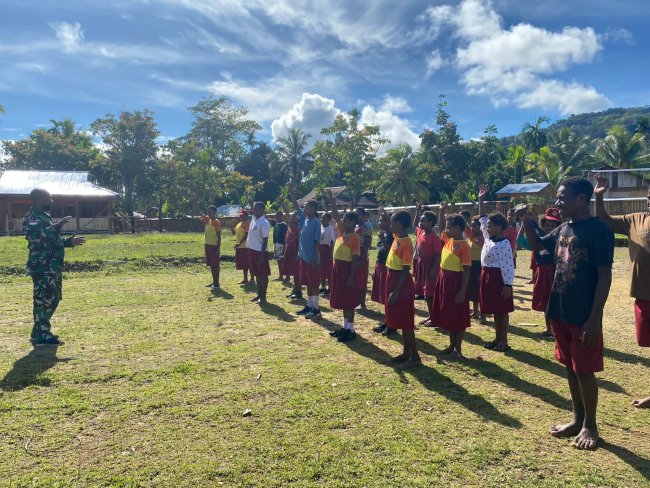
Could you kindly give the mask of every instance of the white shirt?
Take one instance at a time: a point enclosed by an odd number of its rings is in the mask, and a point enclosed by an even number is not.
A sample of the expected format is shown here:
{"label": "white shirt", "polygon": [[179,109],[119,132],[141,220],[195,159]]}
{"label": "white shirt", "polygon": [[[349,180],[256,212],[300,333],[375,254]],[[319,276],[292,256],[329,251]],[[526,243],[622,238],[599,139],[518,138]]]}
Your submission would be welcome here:
{"label": "white shirt", "polygon": [[268,238],[270,234],[270,223],[265,216],[256,219],[253,215],[250,225],[247,241],[247,248],[257,251],[262,251],[264,238]]}
{"label": "white shirt", "polygon": [[480,220],[481,228],[484,238],[484,244],[481,253],[481,263],[483,267],[500,268],[503,280],[505,285],[512,286],[515,275],[514,263],[510,241],[506,238],[497,242],[493,241],[489,236],[487,229],[488,218],[483,216]]}
{"label": "white shirt", "polygon": [[325,227],[321,225],[321,229],[320,244],[323,245],[332,245],[332,242],[336,241],[337,237],[337,232],[333,225],[330,224],[329,226]]}

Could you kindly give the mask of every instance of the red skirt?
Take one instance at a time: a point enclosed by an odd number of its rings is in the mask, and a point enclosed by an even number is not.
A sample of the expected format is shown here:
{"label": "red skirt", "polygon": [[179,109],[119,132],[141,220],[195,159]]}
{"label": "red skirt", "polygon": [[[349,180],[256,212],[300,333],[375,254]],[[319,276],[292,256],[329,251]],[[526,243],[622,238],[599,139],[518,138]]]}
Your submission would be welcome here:
{"label": "red skirt", "polygon": [[468,297],[470,301],[475,302],[480,302],[481,271],[482,272],[481,260],[472,260],[470,271],[470,280],[468,286]]}
{"label": "red skirt", "polygon": [[367,289],[368,280],[369,274],[369,260],[366,256],[366,259],[361,258],[359,265],[356,272],[357,284],[358,289],[361,290]]}
{"label": "red skirt", "polygon": [[354,276],[351,288],[347,286],[347,281],[350,275],[352,263],[340,260],[335,260],[330,279],[330,305],[333,309],[344,310],[352,310],[359,306],[360,302],[360,295],[357,286],[357,281]]}
{"label": "red skirt", "polygon": [[320,267],[312,267],[310,263],[307,262],[300,258],[299,261],[299,284],[302,286],[306,286],[309,288],[316,288],[320,286]]}
{"label": "red skirt", "polygon": [[536,257],[534,252],[531,252],[531,257],[530,268],[531,270],[535,270],[537,267]]}
{"label": "red skirt", "polygon": [[249,252],[248,248],[236,248],[235,253],[235,264],[236,270],[245,270],[249,269]]}
{"label": "red skirt", "polygon": [[431,321],[432,325],[444,328],[445,330],[456,332],[462,331],[471,326],[469,302],[466,296],[464,301],[460,304],[455,304],[455,298],[462,285],[463,272],[457,272],[445,270],[441,270],[438,275],[434,292],[431,313]]}
{"label": "red skirt", "polygon": [[635,304],[635,319],[637,343],[642,347],[650,347],[650,301],[636,299]]}
{"label": "red skirt", "polygon": [[300,259],[298,256],[298,250],[297,245],[286,244],[284,258],[282,264],[282,274],[286,276],[297,276],[299,273],[299,269]]}
{"label": "red skirt", "polygon": [[320,260],[320,268],[321,280],[330,280],[333,268],[333,261],[332,250],[331,246],[322,244],[319,246]]}
{"label": "red skirt", "polygon": [[514,311],[514,302],[512,294],[509,299],[503,299],[502,294],[504,284],[500,268],[490,267],[483,267],[481,275],[480,300],[481,312],[485,314],[504,315]]}
{"label": "red skirt", "polygon": [[205,244],[205,253],[206,265],[212,268],[217,268],[220,264],[220,257],[218,253],[218,249],[216,245],[211,245]]}
{"label": "red skirt", "polygon": [[[267,251],[262,252],[249,249],[250,267],[252,277],[267,277],[271,275],[269,260]],[[262,255],[262,262],[263,263],[259,264],[259,259]]]}
{"label": "red skirt", "polygon": [[436,273],[432,279],[430,272],[431,268],[434,264],[435,256],[421,256],[417,261],[415,275],[415,295],[433,296],[437,275]]}
{"label": "red skirt", "polygon": [[555,266],[552,264],[537,265],[533,288],[532,301],[532,310],[543,312],[547,310],[548,303],[550,298],[555,271]]}
{"label": "red skirt", "polygon": [[386,299],[385,308],[385,320],[387,327],[391,329],[414,330],[415,326],[415,306],[414,301],[415,287],[413,279],[410,273],[408,277],[404,282],[397,300],[396,304],[390,304],[388,298],[398,282],[401,271],[389,269],[387,271],[385,294]]}
{"label": "red skirt", "polygon": [[377,263],[373,274],[372,283],[371,300],[377,303],[385,304],[386,292],[386,287],[387,269],[385,264],[381,263]]}

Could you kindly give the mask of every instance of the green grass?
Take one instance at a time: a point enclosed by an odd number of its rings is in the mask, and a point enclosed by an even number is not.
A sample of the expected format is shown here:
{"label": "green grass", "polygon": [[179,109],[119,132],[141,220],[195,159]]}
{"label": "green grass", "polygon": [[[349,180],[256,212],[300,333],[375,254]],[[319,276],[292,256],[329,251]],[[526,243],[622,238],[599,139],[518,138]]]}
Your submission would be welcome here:
{"label": "green grass", "polygon": [[[599,412],[604,445],[594,453],[577,452],[546,433],[551,423],[570,417],[568,393],[562,369],[553,359],[552,343],[535,338],[544,318],[529,311],[530,289],[523,278],[516,281],[517,310],[512,318],[512,353],[505,355],[485,350],[481,344],[493,334],[492,328],[474,324],[468,333],[465,363],[445,362],[435,354],[447,345],[445,336],[429,329],[416,331],[425,366],[404,372],[387,364],[388,357],[402,350],[399,342],[374,335],[370,330],[381,317],[376,306],[368,317],[358,317],[359,340],[346,345],[333,341],[327,333],[342,317],[325,306],[324,319],[317,323],[294,316],[298,305],[286,302],[287,289],[275,282],[269,287],[273,306],[263,310],[249,304],[250,292],[235,285],[240,276],[231,263],[223,264],[224,295],[212,295],[205,287],[209,276],[203,266],[136,268],[127,266],[65,275],[64,300],[54,319],[54,329],[68,343],[57,351],[33,351],[26,340],[31,326],[31,284],[26,276],[0,276],[0,486],[298,486],[461,486],[503,487],[648,486],[650,475],[650,413],[631,409],[630,400],[650,392],[647,374],[650,356],[634,344],[632,302],[627,296],[629,266],[625,249],[616,249],[615,283],[608,303],[605,327],[607,354]],[[94,260],[93,248],[108,261],[129,257],[129,248],[138,256],[202,255],[200,236],[193,235],[93,237],[86,249],[87,259]],[[528,275],[526,253],[522,253],[519,275]],[[11,240],[0,240],[0,255],[10,264],[4,245]],[[25,259],[16,246],[11,259]],[[166,248],[159,239],[171,239]]]}

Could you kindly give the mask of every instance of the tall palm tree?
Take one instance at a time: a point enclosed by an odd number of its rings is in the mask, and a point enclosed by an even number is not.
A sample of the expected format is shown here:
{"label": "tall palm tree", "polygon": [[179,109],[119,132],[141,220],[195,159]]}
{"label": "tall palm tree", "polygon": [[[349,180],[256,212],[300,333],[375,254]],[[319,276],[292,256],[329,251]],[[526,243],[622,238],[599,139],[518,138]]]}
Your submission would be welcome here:
{"label": "tall palm tree", "polygon": [[589,167],[593,162],[593,156],[591,150],[591,142],[588,137],[578,137],[568,128],[562,128],[558,133],[549,134],[548,140],[548,147],[558,157],[563,170],[571,167],[574,172],[578,172]]}
{"label": "tall palm tree", "polygon": [[311,153],[305,150],[308,144],[308,140],[312,135],[306,134],[299,128],[291,128],[287,135],[276,140],[276,151],[279,161],[279,168],[281,172],[289,176],[290,181],[295,184],[301,183],[304,175],[309,169],[312,163]]}
{"label": "tall palm tree", "polygon": [[377,193],[385,196],[387,200],[397,202],[402,205],[406,205],[414,199],[423,200],[427,198],[429,192],[426,186],[417,181],[416,176],[418,172],[418,165],[412,149],[409,145],[401,145],[397,147],[389,150],[384,158],[382,158],[385,168],[381,178],[382,182],[377,189]]}
{"label": "tall palm tree", "polygon": [[608,131],[608,135],[604,138],[597,141],[596,146],[596,155],[606,164],[620,169],[633,168],[642,163],[650,161],[650,152],[648,152],[646,145],[646,137],[641,133],[630,134],[623,125],[615,125]]}
{"label": "tall palm tree", "polygon": [[542,129],[542,125],[547,124],[550,122],[549,118],[541,115],[534,124],[528,123],[528,122],[523,125],[520,135],[523,145],[531,152],[538,152],[543,147],[547,145],[547,139],[546,132]]}
{"label": "tall palm tree", "polygon": [[504,164],[505,166],[514,170],[514,175],[515,183],[521,183],[524,177],[524,172],[528,165],[528,159],[525,147],[518,145],[509,147],[505,157]]}
{"label": "tall palm tree", "polygon": [[536,172],[526,177],[523,181],[524,183],[539,182],[550,182],[555,188],[559,188],[560,184],[571,174],[573,169],[571,166],[565,168],[559,157],[547,147],[542,147],[538,153],[534,153],[529,156],[529,162],[535,167]]}

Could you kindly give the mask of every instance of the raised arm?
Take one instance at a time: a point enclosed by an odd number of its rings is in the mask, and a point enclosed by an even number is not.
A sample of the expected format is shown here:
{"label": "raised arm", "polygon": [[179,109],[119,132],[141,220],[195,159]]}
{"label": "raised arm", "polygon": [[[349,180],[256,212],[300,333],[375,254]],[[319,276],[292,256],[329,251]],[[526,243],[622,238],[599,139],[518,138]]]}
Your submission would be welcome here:
{"label": "raised arm", "polygon": [[615,225],[614,220],[608,213],[605,207],[604,200],[604,195],[609,188],[609,180],[605,176],[601,174],[596,174],[596,180],[597,184],[594,190],[595,198],[595,207],[597,216],[602,220],[612,227]]}
{"label": "raised arm", "polygon": [[479,189],[478,199],[479,207],[479,216],[481,217],[485,215],[486,215],[485,208],[485,202],[484,204],[485,197],[489,191],[489,187],[486,185],[481,185]]}
{"label": "raised arm", "polygon": [[420,218],[422,213],[422,204],[418,201],[417,203],[416,201],[416,206],[415,213],[412,224],[412,228],[415,229],[418,227]]}
{"label": "raised arm", "polygon": [[335,201],[333,204],[334,199],[333,195],[332,190],[326,190],[325,195],[325,201],[326,207],[332,216],[332,220],[340,224],[340,217]]}
{"label": "raised arm", "polygon": [[295,190],[291,181],[287,185],[293,209],[297,211],[299,209],[299,205],[296,197]]}
{"label": "raised arm", "polygon": [[443,233],[446,226],[445,218],[448,204],[447,203],[447,202],[442,201],[444,202],[440,202],[439,208],[438,225],[438,229],[439,235]]}
{"label": "raised arm", "polygon": [[519,216],[523,224],[525,234],[532,252],[539,252],[545,250],[546,248],[541,239],[535,230],[534,225],[533,227],[532,217],[527,208],[528,207],[523,207],[517,211],[517,216]]}

